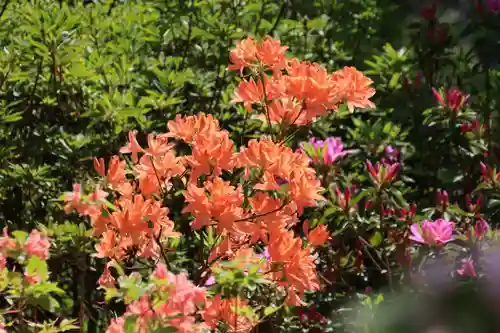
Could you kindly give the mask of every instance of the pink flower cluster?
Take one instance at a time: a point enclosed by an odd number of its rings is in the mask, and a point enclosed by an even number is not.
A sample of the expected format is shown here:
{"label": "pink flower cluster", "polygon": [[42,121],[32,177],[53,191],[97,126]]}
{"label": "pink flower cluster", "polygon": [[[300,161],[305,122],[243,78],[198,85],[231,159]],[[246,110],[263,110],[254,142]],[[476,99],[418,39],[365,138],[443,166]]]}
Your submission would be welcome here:
{"label": "pink flower cluster", "polygon": [[105,333],[125,333],[125,322],[127,318],[131,317],[135,319],[135,332],[142,333],[149,332],[152,327],[174,327],[178,333],[191,333],[200,332],[206,329],[206,325],[196,322],[196,316],[200,305],[204,304],[206,300],[205,290],[194,285],[188,278],[187,274],[183,273],[176,275],[168,271],[165,265],[160,263],[156,268],[152,275],[152,281],[156,284],[151,293],[143,295],[139,300],[135,301],[128,306],[125,314],[121,317],[113,320]]}

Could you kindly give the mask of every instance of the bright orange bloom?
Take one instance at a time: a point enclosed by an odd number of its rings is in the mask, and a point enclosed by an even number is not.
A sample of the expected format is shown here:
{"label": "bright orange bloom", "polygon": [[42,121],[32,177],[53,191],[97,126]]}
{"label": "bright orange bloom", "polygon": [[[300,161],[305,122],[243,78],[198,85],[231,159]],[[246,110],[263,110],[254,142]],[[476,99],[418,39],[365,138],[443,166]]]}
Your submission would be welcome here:
{"label": "bright orange bloom", "polygon": [[105,333],[125,333],[125,327],[124,329],[125,323],[125,318],[121,317],[117,318],[115,318],[112,320]]}
{"label": "bright orange bloom", "polygon": [[69,192],[65,193],[64,197],[64,201],[66,204],[64,209],[66,213],[69,213],[74,210],[74,209],[78,211],[78,213],[83,214],[83,213],[87,207],[87,206],[84,202],[83,204],[82,195],[82,191],[81,184],[74,184],[73,187],[73,192]]}
{"label": "bright orange bloom", "polygon": [[94,158],[94,168],[98,174],[102,177],[105,177],[105,163],[103,158],[98,158],[100,159]]}
{"label": "bright orange bloom", "polygon": [[108,184],[110,184],[113,188],[117,188],[121,185],[126,182],[126,174],[125,170],[126,162],[120,160],[119,156],[113,156],[111,159],[106,179]]}
{"label": "bright orange bloom", "polygon": [[142,153],[144,151],[143,150],[139,144],[136,139],[137,131],[132,131],[128,133],[129,143],[125,146],[120,149],[120,153],[131,153],[132,155],[132,161],[133,163],[137,163],[138,159],[138,153]]}
{"label": "bright orange bloom", "polygon": [[[319,281],[316,272],[316,267],[314,263],[315,257],[310,254],[310,249],[302,247],[302,240],[294,236],[293,232],[284,230],[274,229],[270,234],[270,240],[268,246],[268,250],[270,258],[271,264],[276,263],[282,268],[277,270],[272,273],[273,278],[279,285],[288,288],[290,293],[296,293],[302,294],[307,290],[319,290]],[[290,301],[294,300],[291,297]]]}
{"label": "bright orange bloom", "polygon": [[182,140],[188,143],[192,143],[197,136],[208,137],[212,136],[216,132],[220,132],[219,122],[211,114],[205,115],[204,113],[200,113],[195,116],[182,117],[177,114],[175,121],[169,121],[167,125],[170,133],[160,135],[160,138],[174,138]]}
{"label": "bright orange bloom", "polygon": [[108,262],[105,266],[103,272],[98,280],[98,283],[100,287],[108,288],[112,288],[116,287],[116,281],[114,277],[110,274],[109,268],[112,264],[112,262]]}
{"label": "bright orange bloom", "polygon": [[140,162],[135,167],[136,177],[139,182],[139,187],[142,194],[148,197],[155,193],[160,193],[162,189],[167,190],[170,185],[170,181],[172,177],[182,174],[185,170],[183,163],[183,159],[175,156],[171,146],[165,146],[161,147],[155,147],[156,150],[153,157],[148,153],[140,158]]}
{"label": "bright orange bloom", "polygon": [[304,207],[314,207],[317,201],[321,201],[325,199],[319,194],[323,189],[316,177],[315,172],[309,165],[309,161],[306,155],[300,152],[293,152],[290,148],[277,144],[267,139],[258,140],[251,140],[248,144],[248,148],[242,148],[237,158],[238,162],[238,166],[245,168],[245,172],[246,176],[250,175],[251,168],[261,168],[264,172],[263,179],[253,187],[257,190],[279,190],[281,187],[277,180],[290,186],[290,195],[291,203],[297,205],[297,209],[301,214]]}
{"label": "bright orange bloom", "polygon": [[213,132],[210,136],[197,135],[192,146],[192,155],[184,157],[186,162],[191,168],[191,181],[195,181],[199,177],[203,175],[211,175],[214,177],[218,177],[223,170],[231,171],[234,167],[234,144],[229,137],[229,133],[227,131]]}
{"label": "bright orange bloom", "polygon": [[274,40],[270,37],[266,37],[262,43],[257,46],[257,50],[256,55],[260,62],[275,72],[279,71],[285,68],[288,60],[285,56],[285,54],[288,48],[287,46],[281,46],[280,41],[278,40]]}
{"label": "bright orange bloom", "polygon": [[9,228],[5,227],[2,229],[3,235],[3,237],[0,237],[0,251],[3,251],[4,255],[7,251],[11,251],[16,249],[17,247],[17,243],[15,239],[9,237],[8,233],[8,229]]}
{"label": "bright orange bloom", "polygon": [[264,93],[264,86],[262,81],[255,82],[252,78],[249,81],[243,80],[240,82],[234,94],[234,98],[230,101],[233,103],[243,102],[244,105],[249,112],[253,111],[252,110],[252,104],[263,105],[266,101],[266,97]]}
{"label": "bright orange bloom", "polygon": [[242,314],[242,310],[250,310],[247,302],[243,300],[234,298],[230,299],[222,299],[220,295],[216,295],[213,299],[208,301],[205,309],[203,313],[203,318],[208,326],[212,328],[217,328],[220,320],[228,325],[227,333],[245,333],[250,332],[253,327],[257,324],[256,318],[248,317]]}
{"label": "bright orange bloom", "polygon": [[214,181],[205,183],[203,188],[199,188],[193,184],[189,184],[187,192],[185,196],[188,205],[183,209],[182,213],[191,212],[195,218],[192,224],[192,228],[196,230],[204,226],[210,225],[212,221],[217,221],[216,232],[219,234],[229,231],[234,231],[234,222],[244,217],[244,211],[242,207],[244,199],[243,192],[241,185],[237,187],[231,186],[230,182],[226,182],[217,177]]}
{"label": "bright orange bloom", "polygon": [[251,67],[257,59],[257,44],[252,37],[248,36],[246,39],[242,40],[237,44],[235,48],[230,51],[230,60],[232,64],[228,66],[228,70],[239,70],[241,75],[244,68]]}
{"label": "bright orange bloom", "polygon": [[375,107],[375,104],[369,100],[375,93],[375,89],[369,86],[373,83],[373,81],[353,67],[344,67],[344,69],[337,71],[332,74],[331,80],[336,88],[331,92],[335,95],[334,99],[347,102],[349,111],[353,112],[354,108],[371,108]]}
{"label": "bright orange bloom", "polygon": [[309,244],[315,247],[324,245],[330,238],[330,234],[327,229],[326,225],[323,224],[318,226],[311,231],[309,231],[309,225],[308,221],[305,221],[303,225],[303,231],[306,236],[308,240]]}
{"label": "bright orange bloom", "polygon": [[272,123],[278,123],[282,122],[288,124],[302,125],[307,123],[309,121],[307,118],[307,113],[303,111],[303,105],[297,100],[293,98],[284,98],[280,100],[276,99],[268,106],[269,117]]}
{"label": "bright orange bloom", "polygon": [[276,73],[285,68],[287,63],[287,59],[285,55],[288,48],[287,46],[281,46],[280,41],[279,40],[275,40],[268,36],[261,43],[257,43],[253,38],[249,36],[237,44],[235,48],[230,51],[230,60],[232,64],[228,66],[228,70],[239,70],[241,75],[244,68],[255,66],[259,63]]}
{"label": "bright orange bloom", "polygon": [[28,255],[37,256],[43,260],[47,260],[49,256],[50,241],[49,238],[42,234],[37,230],[32,230],[29,236],[24,245],[24,249]]}

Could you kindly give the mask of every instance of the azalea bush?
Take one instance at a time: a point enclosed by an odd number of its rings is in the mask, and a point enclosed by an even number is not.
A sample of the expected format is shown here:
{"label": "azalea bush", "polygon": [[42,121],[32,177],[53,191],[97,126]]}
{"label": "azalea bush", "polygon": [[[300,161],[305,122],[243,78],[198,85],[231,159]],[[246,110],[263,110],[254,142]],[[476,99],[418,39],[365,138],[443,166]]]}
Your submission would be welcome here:
{"label": "azalea bush", "polygon": [[[128,2],[73,2],[43,0],[8,2],[0,10],[4,51],[0,56],[4,66],[0,91],[4,101],[0,135],[4,143],[0,187],[1,219],[7,225],[0,239],[0,331],[15,332],[421,332],[436,329],[455,332],[492,331],[498,324],[497,214],[500,202],[498,160],[498,62],[495,58],[499,8],[495,1],[471,1],[465,7],[434,1],[424,4],[371,0],[345,2],[317,1],[307,5],[290,1]],[[388,24],[388,18],[401,17],[401,22]]]}

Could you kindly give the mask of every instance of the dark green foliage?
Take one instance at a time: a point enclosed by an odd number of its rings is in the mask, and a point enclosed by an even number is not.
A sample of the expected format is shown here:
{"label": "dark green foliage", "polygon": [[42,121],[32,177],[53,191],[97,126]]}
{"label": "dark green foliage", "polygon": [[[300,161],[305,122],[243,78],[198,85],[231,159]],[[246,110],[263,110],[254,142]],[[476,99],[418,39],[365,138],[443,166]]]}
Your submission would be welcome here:
{"label": "dark green foliage", "polygon": [[[248,1],[236,0],[184,0],[105,1],[3,0],[0,5],[0,226],[28,230],[39,223],[48,226],[57,244],[50,262],[53,277],[69,293],[60,314],[69,318],[86,318],[85,332],[102,332],[108,321],[106,314],[123,311],[123,303],[104,310],[96,303],[103,300],[103,294],[94,290],[103,265],[91,255],[94,245],[88,231],[90,226],[76,216],[64,214],[59,198],[77,182],[85,183],[95,176],[92,166],[92,157],[107,157],[116,153],[126,140],[127,130],[138,129],[141,142],[145,140],[145,133],[166,131],[167,121],[177,116],[202,112],[212,113],[240,144],[260,134],[259,125],[247,119],[246,110],[230,103],[237,81],[235,73],[227,71],[229,49],[239,40],[249,35],[260,37],[271,35],[289,47],[289,55],[324,64],[330,71],[346,66],[356,66],[375,81],[377,109],[351,116],[343,112],[336,113],[298,133],[294,145],[310,136],[342,136],[347,146],[360,150],[349,166],[339,172],[335,183],[345,185],[360,184],[358,202],[362,218],[354,222],[332,207],[308,213],[312,217],[327,223],[343,239],[339,244],[325,250],[324,257],[348,257],[349,263],[342,267],[347,279],[330,286],[320,295],[312,297],[320,312],[331,319],[324,332],[339,332],[345,303],[368,286],[381,289],[388,286],[387,275],[368,263],[365,275],[352,271],[352,254],[357,235],[349,230],[348,225],[366,224],[366,235],[376,252],[394,257],[394,244],[387,244],[384,224],[401,227],[403,223],[394,217],[382,218],[364,207],[370,197],[398,208],[408,208],[408,203],[417,202],[420,215],[439,216],[440,212],[423,208],[435,206],[435,193],[440,187],[448,190],[451,202],[459,203],[452,213],[469,220],[473,213],[467,213],[466,198],[480,182],[478,164],[485,152],[491,165],[497,162],[499,135],[498,16],[480,16],[474,7],[443,6],[438,10],[449,32],[441,41],[429,40],[429,31],[438,24],[418,17],[419,5],[387,0]],[[389,144],[402,150],[403,178],[383,194],[372,192],[362,162],[367,159],[377,160]],[[471,95],[467,111],[452,119],[438,110],[430,88],[456,86]],[[475,119],[489,124],[488,135],[480,140],[460,133],[460,125]],[[262,325],[263,332],[271,322],[276,332],[297,332],[312,329],[303,322],[274,322],[275,318]],[[194,234],[190,234],[190,244],[174,255],[177,260],[184,254],[193,259],[198,250]],[[498,200],[494,196],[484,211],[492,223],[497,214]],[[339,269],[338,262],[321,262],[323,272],[334,266],[333,278]],[[194,262],[183,265],[194,269]],[[171,211],[176,218],[180,211]]]}

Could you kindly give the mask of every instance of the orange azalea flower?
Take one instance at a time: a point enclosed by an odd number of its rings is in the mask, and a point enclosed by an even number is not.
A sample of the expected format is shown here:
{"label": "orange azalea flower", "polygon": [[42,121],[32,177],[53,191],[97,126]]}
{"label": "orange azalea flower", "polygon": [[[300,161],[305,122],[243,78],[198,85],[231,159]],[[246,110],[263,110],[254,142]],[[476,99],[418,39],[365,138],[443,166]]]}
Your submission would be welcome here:
{"label": "orange azalea flower", "polygon": [[172,150],[169,149],[160,154],[157,152],[154,157],[147,155],[142,156],[139,163],[135,167],[134,169],[137,175],[136,177],[139,182],[139,186],[141,193],[145,196],[149,196],[155,193],[160,193],[164,186],[168,188],[171,177],[182,174],[185,170],[182,159],[175,156]]}
{"label": "orange azalea flower", "polygon": [[274,229],[270,234],[270,240],[268,246],[268,250],[270,257],[271,265],[274,263],[278,264],[280,268],[272,273],[272,278],[280,285],[289,288],[302,294],[306,290],[319,290],[319,281],[316,272],[316,267],[314,263],[315,257],[311,255],[309,248],[302,248],[302,239],[294,237],[293,232],[284,230]]}
{"label": "orange azalea flower", "polygon": [[318,193],[324,190],[320,185],[320,181],[315,177],[310,177],[304,172],[299,172],[293,175],[295,176],[290,181],[290,195],[293,202],[297,205],[298,214],[302,214],[304,208],[309,207],[315,207],[318,201],[323,201],[326,199]]}
{"label": "orange azalea flower", "polygon": [[143,150],[139,144],[136,139],[137,131],[136,132],[135,130],[128,133],[129,143],[125,146],[120,149],[120,153],[131,153],[132,155],[132,161],[133,163],[137,163],[138,159],[138,153],[142,153],[144,151]]}
{"label": "orange azalea flower", "polygon": [[188,185],[188,190],[185,197],[188,204],[181,213],[191,212],[195,216],[195,220],[192,224],[192,228],[196,230],[204,226],[210,225],[212,220],[217,221],[216,228],[218,235],[228,231],[235,231],[234,226],[235,221],[243,218],[244,212],[242,207],[244,199],[243,192],[241,185],[237,187],[231,186],[230,182],[226,182],[219,178],[217,178],[212,181],[205,182],[204,187],[199,188],[193,184]]}
{"label": "orange azalea flower", "polygon": [[98,283],[100,287],[109,288],[114,288],[116,285],[116,280],[111,274],[109,270],[109,267],[113,265],[113,262],[109,262],[104,266],[104,270],[102,274],[98,280]]}
{"label": "orange azalea flower", "polygon": [[257,59],[257,44],[252,37],[248,36],[246,39],[242,40],[237,44],[235,48],[230,51],[230,60],[232,64],[228,66],[228,70],[239,70],[241,75],[244,68],[251,67]]}
{"label": "orange azalea flower", "polygon": [[202,175],[211,175],[216,178],[223,170],[232,170],[234,167],[234,144],[229,137],[229,133],[227,131],[213,132],[211,136],[197,136],[192,146],[192,155],[188,156],[184,158],[187,163],[191,168],[191,181],[195,181]]}
{"label": "orange azalea flower", "polygon": [[126,162],[120,160],[119,156],[113,156],[110,162],[106,180],[108,184],[110,184],[114,189],[126,182],[126,174],[125,170]]}
{"label": "orange azalea flower", "polygon": [[32,230],[29,236],[24,245],[24,249],[28,255],[34,256],[38,256],[41,260],[47,260],[49,256],[50,241],[48,237],[42,234],[37,230]]}
{"label": "orange azalea flower", "polygon": [[176,138],[184,141],[187,143],[191,143],[197,136],[210,137],[214,133],[220,131],[219,122],[210,114],[206,115],[201,113],[196,116],[181,117],[180,115],[177,115],[175,121],[169,121],[167,125],[170,133],[163,134],[158,137],[163,138]]}
{"label": "orange azalea flower", "polygon": [[283,98],[279,100],[275,100],[268,106],[269,116],[272,123],[278,123],[282,122],[288,124],[303,125],[308,123],[309,121],[307,118],[307,113],[303,111],[303,105],[294,98]]}
{"label": "orange azalea flower", "polygon": [[168,152],[172,150],[174,146],[173,144],[170,144],[163,138],[149,134],[147,138],[148,142],[148,148],[143,151],[149,156],[154,157],[158,157],[160,158]]}
{"label": "orange azalea flower", "polygon": [[256,83],[252,78],[250,81],[242,80],[234,93],[234,97],[231,101],[231,103],[235,103],[242,102],[248,111],[248,112],[252,112],[252,104],[256,104],[260,105],[265,103],[266,97],[264,94],[264,86],[261,80]]}
{"label": "orange azalea flower", "polygon": [[247,310],[246,312],[251,311],[251,310],[247,302],[238,298],[222,299],[220,295],[216,295],[213,299],[208,301],[204,312],[203,313],[203,318],[208,326],[212,328],[217,328],[219,321],[223,321],[228,326],[227,333],[245,333],[250,332],[253,327],[258,323],[257,319],[252,316],[246,316],[242,314],[242,310]]}
{"label": "orange azalea flower", "polygon": [[287,64],[287,58],[284,56],[288,48],[287,46],[281,46],[280,41],[278,40],[274,40],[270,37],[266,37],[262,43],[257,46],[257,50],[256,55],[260,62],[275,72],[277,72],[285,68]]}
{"label": "orange azalea flower", "polygon": [[9,237],[8,233],[8,229],[9,228],[5,227],[2,229],[3,235],[3,237],[0,237],[0,250],[5,251],[4,253],[5,255],[6,251],[11,251],[16,249],[17,247],[17,243],[15,239]]}
{"label": "orange azalea flower", "polygon": [[330,234],[327,229],[326,225],[323,224],[318,226],[315,228],[310,232],[309,231],[309,225],[308,221],[305,221],[303,227],[304,234],[305,234],[308,240],[309,244],[316,247],[316,246],[320,246],[325,244],[330,238]]}
{"label": "orange azalea flower", "polygon": [[112,319],[110,324],[107,329],[105,333],[125,333],[125,327],[124,329],[125,323],[125,318],[121,317],[117,318]]}
{"label": "orange azalea flower", "polygon": [[135,333],[148,333],[149,329],[148,325],[149,321],[154,320],[155,314],[150,304],[149,295],[143,295],[139,300],[135,301],[127,307],[127,315],[136,316],[135,325]]}
{"label": "orange azalea flower", "polygon": [[353,67],[344,67],[344,69],[334,72],[331,77],[331,81],[335,87],[332,91],[333,99],[342,102],[347,102],[349,111],[353,112],[354,108],[371,108],[375,107],[375,104],[369,100],[375,93],[375,89],[369,86],[373,83],[373,81]]}
{"label": "orange azalea flower", "polygon": [[65,193],[64,200],[66,204],[64,209],[66,213],[69,213],[74,210],[77,210],[78,213],[83,214],[83,213],[87,207],[87,206],[83,201],[81,184],[74,184],[73,187],[73,192],[69,192]]}
{"label": "orange azalea flower", "polygon": [[278,72],[286,67],[287,61],[285,54],[288,47],[281,45],[279,40],[275,40],[268,36],[261,43],[257,43],[253,38],[249,36],[237,44],[235,48],[230,51],[230,60],[232,64],[228,66],[228,70],[239,70],[241,75],[244,68],[252,67],[252,66],[257,65],[257,60],[261,64],[272,70],[274,72]]}
{"label": "orange azalea flower", "polygon": [[260,168],[264,170],[263,180],[255,185],[253,189],[260,190],[278,190],[281,186],[276,179],[279,178],[281,182],[289,184],[289,198],[293,204],[297,206],[299,213],[302,213],[303,208],[316,206],[316,201],[321,201],[325,199],[319,194],[323,189],[320,184],[315,175],[315,171],[309,167],[309,162],[307,156],[300,152],[294,152],[289,148],[275,143],[267,139],[258,140],[251,140],[248,144],[248,148],[242,148],[237,156],[237,166],[245,168],[245,175],[248,177],[252,168]]}

